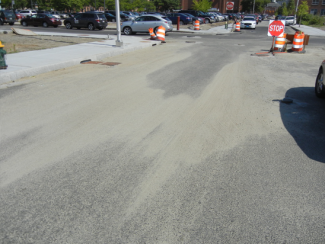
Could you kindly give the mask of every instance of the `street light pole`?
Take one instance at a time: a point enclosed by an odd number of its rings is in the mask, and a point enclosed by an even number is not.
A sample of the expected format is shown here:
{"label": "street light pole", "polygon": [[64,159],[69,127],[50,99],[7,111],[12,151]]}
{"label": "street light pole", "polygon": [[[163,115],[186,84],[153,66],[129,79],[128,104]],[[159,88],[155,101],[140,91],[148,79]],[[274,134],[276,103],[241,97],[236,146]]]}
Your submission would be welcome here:
{"label": "street light pole", "polygon": [[[295,11],[294,20],[296,20],[297,9],[298,9],[299,0],[297,0],[296,8]],[[296,21],[296,22],[297,22],[298,21]]]}
{"label": "street light pole", "polygon": [[255,12],[255,0],[254,0],[253,7],[253,15]]}
{"label": "street light pole", "polygon": [[123,42],[121,40],[121,32],[120,15],[120,11],[119,0],[115,0],[115,4],[116,18],[117,31],[117,35],[116,46],[121,47],[123,46]]}

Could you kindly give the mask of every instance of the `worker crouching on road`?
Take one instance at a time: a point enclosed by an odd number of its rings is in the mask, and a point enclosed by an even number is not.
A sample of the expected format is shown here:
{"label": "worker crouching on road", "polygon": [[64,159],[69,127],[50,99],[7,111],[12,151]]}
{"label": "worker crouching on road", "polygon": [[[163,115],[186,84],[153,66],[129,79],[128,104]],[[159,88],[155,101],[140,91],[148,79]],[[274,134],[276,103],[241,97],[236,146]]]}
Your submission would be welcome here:
{"label": "worker crouching on road", "polygon": [[6,65],[5,58],[6,52],[3,48],[4,46],[1,42],[0,40],[0,69],[7,69],[8,66]]}

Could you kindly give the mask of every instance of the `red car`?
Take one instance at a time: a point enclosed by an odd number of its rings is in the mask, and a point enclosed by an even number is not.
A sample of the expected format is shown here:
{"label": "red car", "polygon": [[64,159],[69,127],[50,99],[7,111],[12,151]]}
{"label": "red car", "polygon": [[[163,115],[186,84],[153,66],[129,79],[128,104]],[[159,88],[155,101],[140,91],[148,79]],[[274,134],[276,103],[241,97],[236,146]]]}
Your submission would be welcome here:
{"label": "red car", "polygon": [[18,20],[21,20],[23,18],[21,14],[18,12],[15,13]]}
{"label": "red car", "polygon": [[62,24],[60,20],[60,19],[54,17],[53,15],[49,14],[35,14],[31,16],[27,16],[27,17],[22,19],[21,21],[21,25],[26,26],[30,25],[35,26],[41,26],[45,27],[52,26],[56,28],[57,27]]}

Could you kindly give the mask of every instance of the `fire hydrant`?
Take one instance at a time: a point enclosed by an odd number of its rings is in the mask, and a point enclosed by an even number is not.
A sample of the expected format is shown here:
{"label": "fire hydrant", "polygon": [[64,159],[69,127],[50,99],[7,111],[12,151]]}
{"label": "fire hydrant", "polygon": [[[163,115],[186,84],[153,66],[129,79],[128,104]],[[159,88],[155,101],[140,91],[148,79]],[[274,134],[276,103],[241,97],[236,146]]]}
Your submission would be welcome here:
{"label": "fire hydrant", "polygon": [[0,40],[0,69],[7,69],[8,66],[6,65],[5,58],[6,52],[3,48],[4,46],[1,42]]}

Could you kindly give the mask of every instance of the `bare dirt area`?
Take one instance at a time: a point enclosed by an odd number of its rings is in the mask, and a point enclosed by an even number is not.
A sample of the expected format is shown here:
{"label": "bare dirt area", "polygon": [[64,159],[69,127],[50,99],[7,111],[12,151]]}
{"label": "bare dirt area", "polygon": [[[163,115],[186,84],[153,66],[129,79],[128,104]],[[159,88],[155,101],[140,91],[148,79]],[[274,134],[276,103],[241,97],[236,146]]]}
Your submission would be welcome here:
{"label": "bare dirt area", "polygon": [[4,48],[8,54],[13,53],[29,51],[45,49],[64,46],[90,42],[101,40],[97,38],[84,38],[74,37],[52,36],[40,36],[42,35],[30,36],[18,35],[11,32],[6,34],[0,34],[0,41],[4,44]]}

